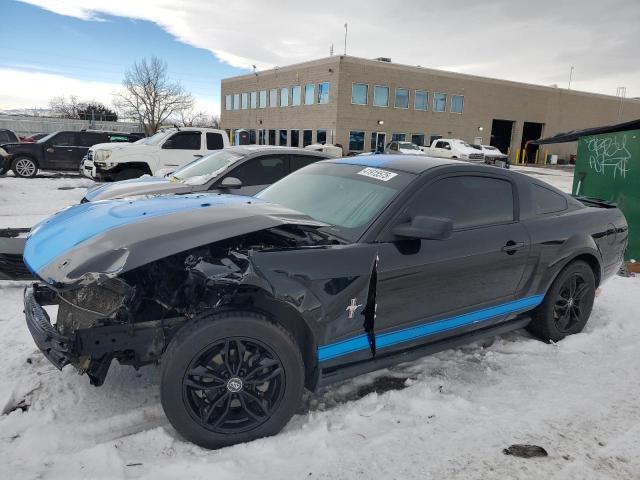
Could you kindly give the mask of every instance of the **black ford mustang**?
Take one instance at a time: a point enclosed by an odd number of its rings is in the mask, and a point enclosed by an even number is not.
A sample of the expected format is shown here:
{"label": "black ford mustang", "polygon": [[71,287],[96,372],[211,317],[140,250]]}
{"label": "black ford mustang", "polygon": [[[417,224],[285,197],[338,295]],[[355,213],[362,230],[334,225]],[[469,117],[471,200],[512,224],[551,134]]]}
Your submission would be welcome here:
{"label": "black ford mustang", "polygon": [[[584,328],[591,312],[596,287],[619,268],[627,241],[627,224],[620,210],[607,204],[575,199],[539,181],[513,172],[449,160],[407,156],[375,155],[324,161],[301,169],[253,197],[202,194],[137,200],[117,200],[77,205],[54,216],[35,227],[25,245],[24,262],[41,281],[25,289],[25,309],[28,326],[39,348],[59,369],[70,363],[100,386],[113,359],[136,366],[160,361],[162,365],[161,400],[169,420],[182,435],[201,446],[214,448],[277,433],[286,424],[299,403],[302,391],[483,337],[525,327],[542,339],[557,341]],[[59,304],[56,325],[51,326],[44,304]]]}

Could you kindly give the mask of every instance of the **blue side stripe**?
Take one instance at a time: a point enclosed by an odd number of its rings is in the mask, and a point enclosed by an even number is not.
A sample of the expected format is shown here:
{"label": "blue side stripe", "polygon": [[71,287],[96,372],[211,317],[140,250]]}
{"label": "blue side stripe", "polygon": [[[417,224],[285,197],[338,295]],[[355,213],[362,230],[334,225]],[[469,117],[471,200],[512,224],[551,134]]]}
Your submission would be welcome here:
{"label": "blue side stripe", "polygon": [[[403,329],[376,335],[376,348],[383,348],[416,339],[480,322],[506,314],[529,310],[539,305],[544,300],[544,295],[536,295],[503,304],[456,316]],[[357,351],[369,348],[368,340],[366,335],[361,335],[317,348],[319,361],[325,361]]]}

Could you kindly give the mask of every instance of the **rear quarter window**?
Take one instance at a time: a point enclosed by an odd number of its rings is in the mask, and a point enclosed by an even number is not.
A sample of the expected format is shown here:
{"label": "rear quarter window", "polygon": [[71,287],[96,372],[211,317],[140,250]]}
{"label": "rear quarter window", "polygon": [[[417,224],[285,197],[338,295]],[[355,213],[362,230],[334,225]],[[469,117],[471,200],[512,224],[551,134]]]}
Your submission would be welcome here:
{"label": "rear quarter window", "polygon": [[567,210],[568,206],[566,198],[564,196],[545,187],[537,184],[532,184],[532,197],[536,214],[540,215],[559,212]]}
{"label": "rear quarter window", "polygon": [[223,139],[222,134],[210,132],[207,132],[206,135],[207,150],[218,150],[224,148],[224,143]]}

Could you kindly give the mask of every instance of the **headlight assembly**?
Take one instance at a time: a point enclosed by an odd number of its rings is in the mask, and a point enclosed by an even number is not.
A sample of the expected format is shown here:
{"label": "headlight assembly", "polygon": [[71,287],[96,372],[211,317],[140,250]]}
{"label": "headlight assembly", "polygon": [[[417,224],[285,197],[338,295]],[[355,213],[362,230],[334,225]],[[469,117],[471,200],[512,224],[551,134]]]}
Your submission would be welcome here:
{"label": "headlight assembly", "polygon": [[111,157],[112,151],[107,149],[100,149],[95,151],[94,150],[93,157],[94,161],[99,162],[105,162]]}

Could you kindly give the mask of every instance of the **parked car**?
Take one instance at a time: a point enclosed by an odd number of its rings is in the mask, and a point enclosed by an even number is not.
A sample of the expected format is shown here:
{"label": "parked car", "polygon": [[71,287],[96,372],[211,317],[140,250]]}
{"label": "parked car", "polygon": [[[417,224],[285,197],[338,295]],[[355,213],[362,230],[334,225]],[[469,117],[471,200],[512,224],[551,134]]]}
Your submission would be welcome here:
{"label": "parked car", "polygon": [[8,143],[18,143],[19,139],[17,135],[12,131],[8,129],[0,129],[0,145],[2,145]]}
{"label": "parked car", "polygon": [[34,143],[10,143],[2,145],[4,153],[0,152],[0,170],[12,170],[17,177],[35,177],[39,169],[59,171],[78,171],[81,160],[91,146],[97,143],[110,142],[112,138],[119,143],[124,139],[131,141],[139,140],[138,136],[125,133],[90,130],[82,131],[59,131],[51,133]]}
{"label": "parked car", "polygon": [[481,145],[484,156],[485,163],[494,165],[503,168],[510,168],[509,156],[501,152],[497,147],[485,145]]}
{"label": "parked car", "polygon": [[[196,194],[129,200],[111,200],[74,206],[37,225],[27,241],[23,260],[41,281],[26,288],[24,298],[26,321],[37,346],[58,369],[72,363],[97,386],[103,383],[113,359],[136,366],[161,362],[160,396],[166,416],[180,434],[201,446],[215,448],[278,433],[298,408],[303,391],[481,338],[525,327],[545,341],[556,342],[583,329],[590,315],[596,288],[619,269],[627,241],[627,224],[621,211],[608,204],[578,200],[538,180],[511,171],[443,159],[402,155],[370,155],[320,161],[297,171],[254,196]],[[59,304],[55,327],[42,306]]]}
{"label": "parked car", "polygon": [[304,147],[307,150],[322,152],[336,158],[343,156],[343,150],[342,146],[337,144],[335,145],[331,144],[315,143],[316,144],[311,144]]}
{"label": "parked car", "polygon": [[328,154],[298,148],[267,146],[242,146],[225,148],[195,160],[164,177],[147,177],[97,185],[88,189],[82,202],[146,195],[171,194],[183,194],[199,192],[226,193],[245,195],[253,195],[292,172],[312,163],[329,158]]}
{"label": "parked car", "polygon": [[99,181],[116,181],[137,178],[145,174],[152,175],[163,169],[175,169],[216,150],[229,147],[229,138],[223,130],[191,127],[163,129],[152,136],[132,144],[98,144],[89,149],[87,157],[83,162],[80,171],[89,178]]}
{"label": "parked car", "polygon": [[399,154],[406,154],[421,155],[425,153],[419,148],[419,146],[413,143],[404,141],[393,141],[388,143],[385,149],[384,153]]}
{"label": "parked car", "polygon": [[481,162],[485,159],[483,153],[479,152],[466,142],[460,139],[441,139],[433,140],[431,146],[425,147],[421,147],[421,150],[429,155],[434,157],[456,159],[471,161],[477,161]]}

